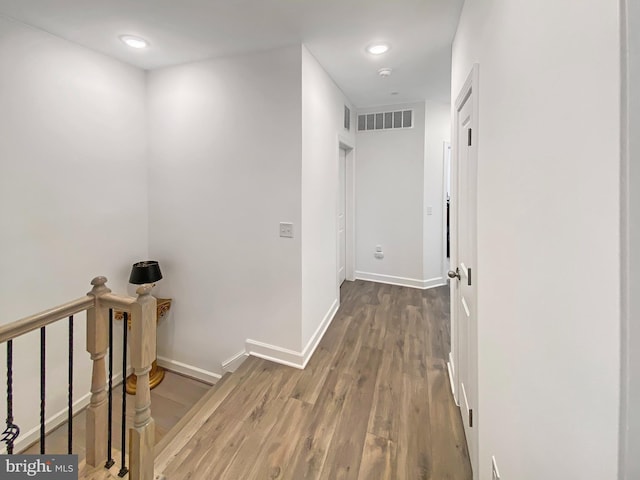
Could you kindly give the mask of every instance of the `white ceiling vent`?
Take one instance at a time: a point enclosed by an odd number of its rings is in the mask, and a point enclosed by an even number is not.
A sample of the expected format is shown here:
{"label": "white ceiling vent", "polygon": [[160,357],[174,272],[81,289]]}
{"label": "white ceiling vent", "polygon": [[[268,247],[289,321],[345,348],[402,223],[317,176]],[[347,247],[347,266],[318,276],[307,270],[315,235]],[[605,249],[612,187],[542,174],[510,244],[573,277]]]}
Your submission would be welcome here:
{"label": "white ceiling vent", "polygon": [[374,130],[381,130],[405,128],[413,128],[413,110],[404,110],[402,111],[397,111],[362,114],[358,115],[358,132]]}

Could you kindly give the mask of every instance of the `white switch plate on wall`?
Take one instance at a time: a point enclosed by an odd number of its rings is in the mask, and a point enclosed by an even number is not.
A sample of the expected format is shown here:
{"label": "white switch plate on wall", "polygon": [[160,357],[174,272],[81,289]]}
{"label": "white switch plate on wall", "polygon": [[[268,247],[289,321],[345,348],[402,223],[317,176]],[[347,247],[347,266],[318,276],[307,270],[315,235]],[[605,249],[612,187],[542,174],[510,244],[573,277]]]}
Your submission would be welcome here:
{"label": "white switch plate on wall", "polygon": [[291,238],[293,238],[293,223],[281,222],[280,225],[280,237]]}

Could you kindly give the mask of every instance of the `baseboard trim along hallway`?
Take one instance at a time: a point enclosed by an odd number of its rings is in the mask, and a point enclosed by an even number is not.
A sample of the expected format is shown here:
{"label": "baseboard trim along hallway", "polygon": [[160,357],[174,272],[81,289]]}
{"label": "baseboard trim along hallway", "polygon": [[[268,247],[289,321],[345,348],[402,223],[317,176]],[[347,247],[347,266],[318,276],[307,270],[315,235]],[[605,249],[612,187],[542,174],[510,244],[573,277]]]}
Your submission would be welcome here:
{"label": "baseboard trim along hallway", "polygon": [[246,350],[248,354],[267,360],[301,369],[305,368],[308,362],[334,318],[339,308],[339,301],[335,299],[322,321],[308,342],[302,352],[299,352],[281,347],[250,339],[246,340]]}
{"label": "baseboard trim along hallway", "polygon": [[157,359],[158,365],[168,370],[203,382],[208,384],[213,385],[221,378],[221,375],[207,370],[164,357],[158,356]]}
{"label": "baseboard trim along hallway", "polygon": [[242,350],[231,357],[227,359],[222,362],[222,369],[223,373],[234,372],[249,356],[246,350]]}
{"label": "baseboard trim along hallway", "polygon": [[433,288],[446,285],[446,280],[442,277],[438,277],[424,280],[373,273],[359,271],[355,271],[355,279],[400,286],[423,289]]}

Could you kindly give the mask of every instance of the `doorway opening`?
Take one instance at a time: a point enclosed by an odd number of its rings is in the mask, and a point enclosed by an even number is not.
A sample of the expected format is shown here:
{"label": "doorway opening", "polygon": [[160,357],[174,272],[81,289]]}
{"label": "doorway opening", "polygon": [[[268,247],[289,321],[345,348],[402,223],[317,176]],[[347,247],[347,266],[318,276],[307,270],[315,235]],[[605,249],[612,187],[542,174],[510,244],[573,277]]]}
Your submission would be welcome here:
{"label": "doorway opening", "polygon": [[350,141],[339,136],[338,141],[338,181],[336,221],[337,237],[337,288],[339,297],[340,285],[346,280],[351,281],[355,280],[354,254],[355,250],[354,234],[355,228],[354,216],[355,212],[355,200],[354,196],[355,190],[354,177],[355,173],[354,158],[354,148]]}
{"label": "doorway opening", "polygon": [[339,150],[339,159],[338,172],[339,176],[338,187],[338,271],[338,284],[341,285],[346,279],[346,250],[347,246],[346,229],[346,162],[347,150],[341,147]]}
{"label": "doorway opening", "polygon": [[451,143],[445,140],[443,143],[443,250],[442,255],[443,263],[442,272],[443,278],[447,279],[447,273],[451,267],[451,217],[452,219],[451,210]]}

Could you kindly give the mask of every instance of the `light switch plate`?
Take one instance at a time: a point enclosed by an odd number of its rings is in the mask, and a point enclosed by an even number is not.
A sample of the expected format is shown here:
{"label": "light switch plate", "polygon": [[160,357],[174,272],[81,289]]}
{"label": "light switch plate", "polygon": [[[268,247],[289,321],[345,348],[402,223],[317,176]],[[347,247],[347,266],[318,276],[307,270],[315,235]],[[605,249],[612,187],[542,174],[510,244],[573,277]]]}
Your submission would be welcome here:
{"label": "light switch plate", "polygon": [[281,222],[280,225],[280,237],[291,238],[293,238],[293,223]]}

